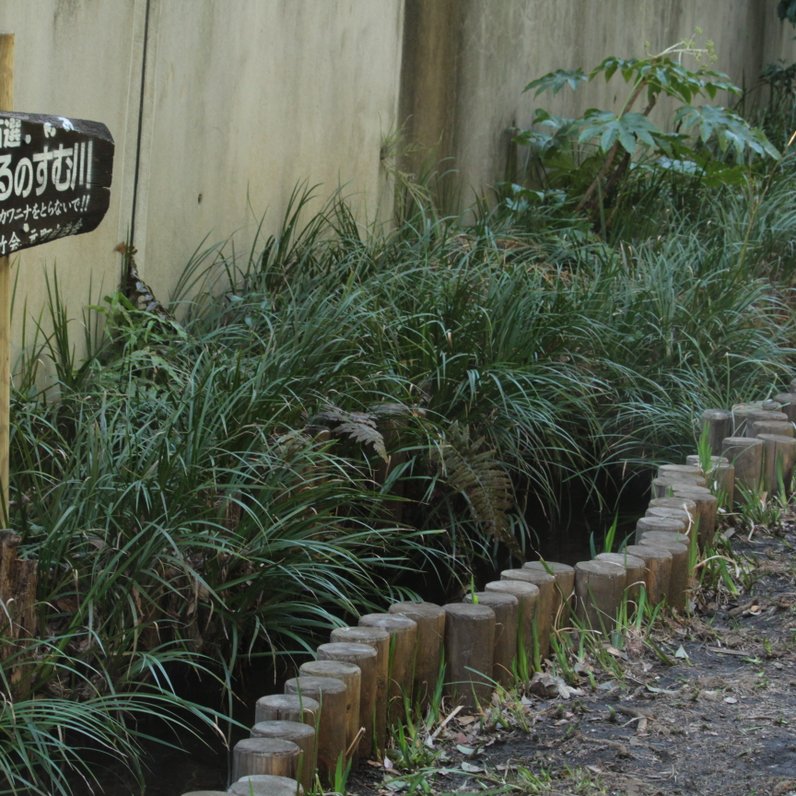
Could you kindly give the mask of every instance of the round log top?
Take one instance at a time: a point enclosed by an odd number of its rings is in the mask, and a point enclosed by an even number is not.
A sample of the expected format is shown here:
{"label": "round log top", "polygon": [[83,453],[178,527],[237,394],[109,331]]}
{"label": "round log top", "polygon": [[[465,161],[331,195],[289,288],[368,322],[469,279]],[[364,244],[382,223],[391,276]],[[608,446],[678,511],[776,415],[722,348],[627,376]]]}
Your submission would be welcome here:
{"label": "round log top", "polygon": [[361,673],[360,667],[352,663],[338,660],[322,659],[304,662],[300,665],[299,670],[300,675],[337,678],[350,677]]}
{"label": "round log top", "polygon": [[258,737],[285,738],[289,740],[307,738],[311,738],[315,736],[315,728],[311,725],[295,721],[281,720],[266,720],[254,724],[251,728],[250,732],[252,737]]}
{"label": "round log top", "polygon": [[443,607],[446,613],[446,616],[461,619],[466,619],[476,621],[495,621],[495,613],[490,606],[465,602],[446,603]]}
{"label": "round log top", "polygon": [[786,413],[780,411],[770,410],[751,410],[738,415],[748,423],[755,421],[773,421],[784,422],[788,421],[788,417]]}
{"label": "round log top", "polygon": [[697,506],[695,501],[681,497],[669,496],[667,497],[655,498],[649,501],[648,506],[651,508],[674,508],[685,509],[689,514],[693,514],[696,510]]}
{"label": "round log top", "polygon": [[376,658],[377,654],[376,650],[372,646],[365,644],[353,642],[332,642],[323,644],[317,647],[318,659],[340,660],[357,659]]}
{"label": "round log top", "polygon": [[683,519],[672,517],[650,516],[645,516],[637,519],[636,529],[643,532],[650,531],[684,532],[687,527],[687,522]]}
{"label": "round log top", "polygon": [[673,558],[671,552],[663,548],[655,546],[651,544],[635,544],[626,546],[626,551],[630,554],[643,558],[646,562],[650,560],[664,560]]}
{"label": "round log top", "polygon": [[539,589],[537,585],[526,581],[513,580],[490,581],[485,586],[486,591],[506,592],[518,596],[523,596],[538,597],[539,593]]}
{"label": "round log top", "polygon": [[346,693],[346,685],[341,679],[324,676],[302,675],[300,676],[288,679],[285,683],[285,691],[288,693],[299,693],[312,695],[316,693]]}
{"label": "round log top", "polygon": [[774,400],[781,404],[782,409],[790,416],[790,412],[788,411],[792,406],[796,404],[796,393],[792,392],[783,392],[775,395]]}
{"label": "round log top", "polygon": [[567,574],[574,573],[574,568],[570,565],[558,562],[542,560],[524,562],[522,569],[526,570],[539,571],[554,575],[558,574]]}
{"label": "round log top", "polygon": [[643,532],[637,537],[640,543],[646,543],[639,540],[644,540],[668,542],[679,544],[687,548],[689,547],[692,538],[682,533],[667,531],[656,531],[652,530]]}
{"label": "round log top", "polygon": [[406,616],[414,620],[421,619],[438,619],[444,615],[444,611],[442,607],[434,603],[426,602],[401,602],[390,605],[388,610],[390,614],[394,614]]}
{"label": "round log top", "polygon": [[675,560],[688,556],[689,547],[684,544],[675,540],[670,540],[649,538],[645,536],[636,543],[642,546],[650,546],[663,549],[669,552]]}
{"label": "round log top", "polygon": [[626,576],[625,568],[621,565],[609,561],[597,559],[588,560],[575,563],[576,577],[579,572],[585,575],[594,575],[602,577],[615,578],[621,578],[623,581]]}
{"label": "round log top", "polygon": [[543,586],[555,583],[555,576],[541,570],[521,568],[522,569],[511,569],[503,570],[500,574],[501,580],[508,581],[525,581],[538,586]]}
{"label": "round log top", "polygon": [[766,400],[734,404],[731,411],[733,415],[744,415],[749,412],[758,411],[777,411],[781,408],[781,404],[775,400],[765,399]]}
{"label": "round log top", "polygon": [[686,497],[691,499],[698,503],[705,501],[709,503],[713,502],[717,502],[717,498],[705,487],[678,482],[672,486],[675,497]]}
{"label": "round log top", "polygon": [[752,425],[753,436],[760,437],[771,435],[783,436],[791,438],[795,436],[793,423],[789,422],[767,422],[755,421]]}
{"label": "round log top", "polygon": [[760,433],[757,438],[763,442],[767,441],[785,445],[796,445],[796,439],[789,435],[778,434]]}
{"label": "round log top", "polygon": [[291,716],[304,718],[308,724],[314,724],[314,718],[320,710],[320,703],[311,697],[297,694],[271,694],[259,698],[255,704],[255,717],[260,716],[271,719],[278,720]]}
{"label": "round log top", "polygon": [[229,791],[205,790],[200,791],[193,791],[182,794],[182,796],[229,796]]}
{"label": "round log top", "polygon": [[[271,735],[265,736],[246,738],[242,738],[235,744],[234,748],[236,751],[245,752],[249,754],[265,753],[271,755],[276,755],[295,754],[300,751],[295,743],[285,738],[278,738]],[[312,729],[309,724],[301,725],[308,729]]]}
{"label": "round log top", "polygon": [[241,778],[231,785],[226,796],[303,796],[303,788],[292,778],[270,775],[259,774],[257,775],[249,775]]}
{"label": "round log top", "polygon": [[741,448],[747,448],[758,447],[763,444],[761,441],[753,437],[749,437],[731,436],[732,437],[727,437],[722,440],[722,448],[725,458],[732,460],[733,456],[728,454],[734,449]]}
{"label": "round log top", "polygon": [[384,629],[379,627],[363,626],[348,626],[332,629],[330,636],[333,642],[343,642],[366,643],[371,644],[389,641],[390,634]]}
{"label": "round log top", "polygon": [[644,516],[649,517],[655,517],[672,518],[684,521],[689,522],[693,519],[693,514],[682,508],[663,507],[659,507],[648,507]]}
{"label": "round log top", "polygon": [[417,623],[412,619],[406,616],[400,614],[380,613],[373,613],[361,616],[359,620],[360,626],[378,627],[386,630],[389,632],[405,632],[417,627]]}
{"label": "round log top", "polygon": [[642,568],[646,565],[643,559],[628,553],[604,552],[598,554],[594,560],[617,564],[627,569],[635,569]]}
{"label": "round log top", "polygon": [[689,482],[694,481],[701,485],[705,484],[704,474],[697,465],[683,464],[663,464],[658,467],[657,473],[659,477],[665,478],[670,477],[687,479]]}
{"label": "round log top", "polygon": [[[729,461],[726,456],[711,455],[709,469],[711,471],[716,469],[717,467],[729,465]],[[698,467],[701,472],[705,472],[702,467],[701,458],[699,454],[686,455],[686,464],[694,465]]]}
{"label": "round log top", "polygon": [[518,606],[518,600],[516,595],[507,592],[493,591],[480,591],[466,594],[464,598],[465,601],[489,606],[494,608],[496,606],[500,607],[505,606]]}
{"label": "round log top", "polygon": [[731,418],[732,415],[730,411],[721,409],[707,409],[702,412],[701,417],[705,420],[725,420]]}
{"label": "round log top", "polygon": [[[301,747],[296,743],[285,738],[275,738],[270,736],[266,738],[244,738],[237,742],[232,749],[234,760],[233,771],[237,770],[239,774],[244,773],[247,769],[251,771],[252,767],[243,761],[251,761],[266,758],[274,762],[295,759],[301,755]],[[287,774],[291,774],[295,771],[282,768],[280,770]]]}

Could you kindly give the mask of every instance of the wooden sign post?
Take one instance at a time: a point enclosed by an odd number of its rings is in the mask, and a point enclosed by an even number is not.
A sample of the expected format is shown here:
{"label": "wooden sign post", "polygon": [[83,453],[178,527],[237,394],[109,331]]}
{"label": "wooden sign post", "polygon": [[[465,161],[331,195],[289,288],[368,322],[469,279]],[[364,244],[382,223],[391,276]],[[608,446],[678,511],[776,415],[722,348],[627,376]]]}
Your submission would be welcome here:
{"label": "wooden sign post", "polygon": [[13,34],[0,34],[0,483],[2,487],[0,518],[2,527],[8,524],[9,479],[8,456],[9,449],[10,363],[10,277],[9,256],[22,250],[61,238],[91,231],[98,226],[109,206],[114,146],[112,137],[106,126],[100,123],[63,117],[12,112],[14,43]]}
{"label": "wooden sign post", "polygon": [[[9,451],[11,374],[10,369],[10,310],[11,286],[9,257],[4,253],[0,258],[0,523],[4,529],[8,524],[9,486]],[[11,110],[13,103],[14,34],[0,34],[0,111]]]}
{"label": "wooden sign post", "polygon": [[[11,300],[10,255],[27,248],[60,238],[93,230],[101,221],[109,205],[114,144],[109,132],[103,124],[61,117],[13,113],[14,34],[0,34],[0,607],[0,634],[5,639],[0,648],[0,667],[5,668],[5,662],[26,639],[35,637],[37,576],[37,560],[17,558],[20,537],[9,528],[9,459],[11,378],[10,365],[10,306]],[[28,682],[24,676],[24,667],[12,667],[5,678],[10,685],[12,700],[27,697]]]}

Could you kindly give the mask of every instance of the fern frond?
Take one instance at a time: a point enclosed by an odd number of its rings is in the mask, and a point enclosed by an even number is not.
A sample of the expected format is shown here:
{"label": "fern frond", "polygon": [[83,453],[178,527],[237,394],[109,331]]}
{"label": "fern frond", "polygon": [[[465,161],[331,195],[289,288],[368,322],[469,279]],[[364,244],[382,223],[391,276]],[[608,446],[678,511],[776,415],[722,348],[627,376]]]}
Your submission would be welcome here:
{"label": "fern frond", "polygon": [[313,416],[308,427],[322,427],[327,429],[334,435],[340,437],[346,437],[362,445],[369,445],[382,460],[389,464],[389,459],[383,435],[378,429],[376,414],[361,412],[351,412],[333,406]]}
{"label": "fern frond", "polygon": [[519,546],[510,531],[512,525],[507,514],[515,505],[513,487],[509,474],[497,458],[495,450],[486,446],[484,438],[470,439],[468,430],[455,423],[450,426],[445,438],[437,448],[436,457],[440,476],[451,489],[459,493],[466,501],[474,520],[482,526],[488,535],[515,551]]}

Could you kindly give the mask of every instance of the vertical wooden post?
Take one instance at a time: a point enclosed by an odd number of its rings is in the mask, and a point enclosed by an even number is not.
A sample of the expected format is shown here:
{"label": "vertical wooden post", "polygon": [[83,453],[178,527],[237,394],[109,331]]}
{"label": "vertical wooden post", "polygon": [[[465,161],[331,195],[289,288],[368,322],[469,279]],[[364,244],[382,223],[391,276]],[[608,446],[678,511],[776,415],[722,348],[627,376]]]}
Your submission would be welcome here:
{"label": "vertical wooden post", "polygon": [[390,652],[390,635],[388,631],[377,627],[344,627],[331,630],[331,639],[332,643],[346,642],[350,643],[367,644],[375,650],[377,655],[376,666],[376,703],[371,734],[373,750],[379,754],[384,752],[386,743],[387,713],[387,689]]}
{"label": "vertical wooden post", "polygon": [[446,681],[445,690],[447,695],[471,709],[488,705],[494,686],[492,678],[494,659],[494,646],[496,619],[495,611],[490,606],[468,603],[450,603],[443,606],[446,613],[445,630]]}
{"label": "vertical wooden post", "polygon": [[375,719],[377,707],[378,660],[377,649],[367,644],[338,642],[319,645],[317,649],[318,659],[344,662],[356,665],[360,671],[360,695],[357,728],[362,734],[358,747],[358,752],[361,757],[367,757],[373,748],[375,736]]}
{"label": "vertical wooden post", "polygon": [[[0,503],[0,527],[8,527],[9,481],[10,396],[10,309],[11,287],[9,258],[4,256],[0,258]],[[13,110],[14,38],[14,34],[0,34],[0,110]]]}
{"label": "vertical wooden post", "polygon": [[389,606],[388,613],[407,616],[417,623],[416,651],[414,665],[414,679],[413,686],[414,702],[422,707],[427,705],[440,675],[444,637],[445,611],[441,606],[427,602],[399,602]]}

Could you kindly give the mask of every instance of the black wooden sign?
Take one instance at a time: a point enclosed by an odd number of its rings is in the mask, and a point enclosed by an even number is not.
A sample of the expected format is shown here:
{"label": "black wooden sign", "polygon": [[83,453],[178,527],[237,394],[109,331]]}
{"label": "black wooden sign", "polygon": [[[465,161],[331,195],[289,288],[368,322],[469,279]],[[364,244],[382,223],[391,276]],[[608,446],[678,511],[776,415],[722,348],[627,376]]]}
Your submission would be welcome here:
{"label": "black wooden sign", "polygon": [[10,255],[20,250],[68,236],[89,232],[98,226],[109,206],[114,148],[114,142],[106,126],[100,123],[63,117],[9,112],[0,112],[0,256]]}

